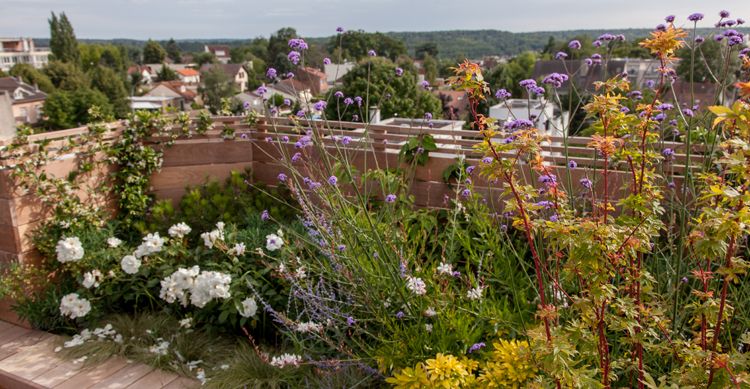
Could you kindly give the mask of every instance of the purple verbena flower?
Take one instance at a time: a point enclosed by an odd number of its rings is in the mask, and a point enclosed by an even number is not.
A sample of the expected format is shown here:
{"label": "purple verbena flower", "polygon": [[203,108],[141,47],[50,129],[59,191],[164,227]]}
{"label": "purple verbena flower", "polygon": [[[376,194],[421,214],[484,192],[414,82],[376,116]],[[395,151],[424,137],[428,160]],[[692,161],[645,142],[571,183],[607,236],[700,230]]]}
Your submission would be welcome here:
{"label": "purple verbena flower", "polygon": [[511,97],[511,93],[509,92],[505,89],[500,89],[496,91],[495,96],[498,99],[502,101],[503,100],[505,100]]}
{"label": "purple verbena flower", "polygon": [[466,167],[466,173],[469,175],[471,175],[475,169],[477,167],[473,165],[469,165],[471,166]]}
{"label": "purple verbena flower", "polygon": [[385,202],[390,203],[394,203],[396,200],[396,195],[394,194],[387,194],[385,198]]}
{"label": "purple verbena flower", "polygon": [[577,50],[581,48],[581,42],[577,40],[573,40],[568,43],[568,47],[571,49]]}
{"label": "purple verbena flower", "polygon": [[586,178],[583,178],[579,180],[579,182],[583,187],[587,189],[591,189],[592,187],[592,182],[590,179]]}
{"label": "purple verbena flower", "polygon": [[574,160],[569,160],[568,165],[568,167],[571,169],[573,169],[577,168],[578,165],[576,161]]}
{"label": "purple verbena flower", "polygon": [[477,351],[478,351],[486,346],[484,342],[481,342],[473,344],[470,348],[469,347],[468,353],[473,353]]}
{"label": "purple verbena flower", "polygon": [[298,152],[291,157],[291,160],[294,164],[302,159],[302,154]]}
{"label": "purple verbena flower", "polygon": [[395,74],[397,77],[401,77],[403,75],[404,71],[402,68],[398,67],[395,70]]}
{"label": "purple verbena flower", "polygon": [[297,111],[296,116],[301,118],[305,116],[305,111],[302,109],[301,109]]}
{"label": "purple verbena flower", "polygon": [[425,120],[428,120],[429,121],[433,119],[433,117],[432,113],[428,112],[427,111],[424,115]]}
{"label": "purple verbena flower", "polygon": [[270,216],[268,210],[263,210],[261,214],[261,220],[266,221],[270,219]]}
{"label": "purple verbena flower", "polygon": [[299,64],[301,58],[301,54],[297,51],[295,50],[293,50],[288,53],[287,57],[291,63],[292,62],[295,65]]}
{"label": "purple verbena flower", "polygon": [[268,91],[268,90],[265,85],[260,85],[256,90],[256,94],[258,94],[260,96],[264,96]]}
{"label": "purple verbena flower", "polygon": [[277,72],[275,68],[269,67],[267,70],[266,74],[267,78],[271,79],[275,79],[277,76]]}
{"label": "purple verbena flower", "polygon": [[343,33],[344,31],[343,27],[337,27],[336,30],[337,33]]}
{"label": "purple verbena flower", "polygon": [[323,100],[321,100],[314,103],[313,108],[317,111],[321,111],[325,110],[326,106],[327,106],[327,102]]}
{"label": "purple verbena flower", "polygon": [[284,173],[279,173],[277,177],[277,179],[281,182],[286,182],[288,178],[286,174]]}
{"label": "purple verbena flower", "polygon": [[304,39],[300,38],[293,38],[288,41],[288,43],[289,47],[294,50],[298,50],[300,51],[308,49],[308,46]]}
{"label": "purple verbena flower", "polygon": [[553,86],[555,88],[560,88],[564,82],[565,82],[569,79],[568,75],[564,74],[556,73],[551,73],[544,78],[542,82],[545,84]]}
{"label": "purple verbena flower", "polygon": [[705,16],[701,13],[694,13],[690,15],[686,18],[690,21],[696,22],[702,20],[704,17]]}
{"label": "purple verbena flower", "polygon": [[668,23],[673,23],[675,20],[675,15],[669,15],[665,17],[665,21]]}
{"label": "purple verbena flower", "polygon": [[358,106],[362,106],[363,101],[362,97],[358,96],[355,96],[354,101]]}
{"label": "purple verbena flower", "polygon": [[468,189],[463,189],[461,193],[461,196],[465,198],[467,198],[471,195],[471,191]]}
{"label": "purple verbena flower", "polygon": [[369,49],[371,50],[368,50],[368,56],[374,57],[378,54],[374,51],[376,50]]}
{"label": "purple verbena flower", "polygon": [[330,65],[331,63],[331,59],[327,57],[326,56],[323,60],[323,64],[326,65]]}
{"label": "purple verbena flower", "polygon": [[430,85],[428,81],[426,80],[422,80],[420,84],[424,89],[428,89]]}
{"label": "purple verbena flower", "polygon": [[333,186],[337,185],[338,180],[336,176],[333,175],[329,177],[327,181],[328,181],[329,184]]}
{"label": "purple verbena flower", "polygon": [[729,11],[725,10],[721,10],[719,14],[720,17],[723,18],[728,18],[730,15]]}

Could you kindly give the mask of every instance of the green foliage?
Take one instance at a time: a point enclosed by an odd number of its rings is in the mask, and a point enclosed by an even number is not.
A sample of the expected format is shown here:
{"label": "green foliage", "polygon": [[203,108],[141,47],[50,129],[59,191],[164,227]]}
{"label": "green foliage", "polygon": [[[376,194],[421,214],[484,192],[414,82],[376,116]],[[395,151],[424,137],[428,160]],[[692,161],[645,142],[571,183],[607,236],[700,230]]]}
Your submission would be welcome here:
{"label": "green foliage", "polygon": [[54,92],[55,88],[50,79],[41,71],[28,64],[15,64],[10,70],[10,76],[20,77],[25,83],[39,87],[43,92],[50,93]]}
{"label": "green foliage", "polygon": [[80,61],[83,69],[88,72],[100,66],[109,68],[118,73],[124,73],[126,69],[127,60],[121,46],[117,46],[110,44],[105,45],[101,44],[80,44],[79,49],[81,58]]}
{"label": "green foliage", "polygon": [[143,48],[143,62],[147,64],[155,64],[164,62],[167,55],[166,50],[157,42],[153,40],[149,39]]}
{"label": "green foliage", "polygon": [[178,63],[178,64],[182,62],[181,51],[179,47],[173,38],[170,38],[166,45],[165,50],[167,57],[171,59],[174,63]]}
{"label": "green foliage", "polygon": [[442,111],[440,100],[429,92],[417,87],[415,74],[405,67],[403,77],[396,77],[396,65],[389,61],[381,58],[375,58],[359,64],[343,77],[343,86],[341,90],[348,97],[361,96],[369,96],[361,109],[355,106],[346,107],[341,99],[332,98],[333,90],[329,92],[330,97],[325,116],[331,120],[351,120],[353,115],[358,115],[362,120],[367,121],[369,117],[368,106],[378,106],[383,117],[387,118],[396,116],[406,118],[421,118],[427,113],[431,113],[437,118]]}
{"label": "green foliage", "polygon": [[425,135],[420,135],[410,138],[402,147],[399,154],[399,159],[407,163],[415,163],[418,165],[422,166],[426,164],[429,158],[429,152],[437,150],[437,146],[432,135],[427,134]]}
{"label": "green foliage", "polygon": [[92,88],[97,89],[105,95],[112,106],[115,117],[120,118],[125,118],[130,111],[130,104],[128,98],[129,94],[124,82],[123,76],[111,68],[100,65],[94,68],[89,71],[89,76]]}
{"label": "green foliage", "polygon": [[166,64],[162,63],[161,69],[157,72],[157,77],[159,81],[169,81],[178,80],[179,78],[178,74],[173,70]]}
{"label": "green foliage", "polygon": [[[179,211],[175,211],[169,200],[157,203],[152,212],[152,218],[149,225],[152,230],[161,225],[169,225],[183,221],[194,227],[194,231],[208,231],[218,220],[233,224],[240,228],[246,228],[262,211],[267,210],[273,219],[286,222],[293,220],[294,210],[288,204],[290,200],[290,193],[284,188],[267,188],[262,185],[250,185],[253,176],[250,171],[243,172],[233,172],[223,184],[214,181],[194,188],[189,188],[179,203]],[[192,236],[197,238],[197,233]]]}
{"label": "green foliage", "polygon": [[84,72],[75,64],[58,61],[50,61],[43,71],[57,89],[69,91],[74,91],[88,87],[90,83]]}
{"label": "green foliage", "polygon": [[207,64],[212,64],[217,63],[217,60],[214,54],[209,52],[201,52],[193,55],[193,60],[196,64],[199,68],[200,67]]}
{"label": "green foliage", "polygon": [[114,113],[113,108],[108,99],[105,95],[97,90],[88,88],[73,90],[74,91],[60,90],[56,91],[49,95],[45,101],[42,109],[46,118],[44,124],[50,129],[65,129],[78,127],[90,122],[94,119],[91,115],[91,109],[96,108],[105,116],[111,117]]}
{"label": "green foliage", "polygon": [[78,49],[78,43],[72,26],[65,13],[61,13],[59,17],[52,11],[51,16],[48,20],[50,28],[50,49],[54,59],[66,63],[77,65],[80,57]]}
{"label": "green foliage", "polygon": [[293,28],[288,27],[280,29],[269,37],[265,60],[269,67],[275,68],[280,74],[284,74],[292,70],[293,70],[293,64],[288,60],[287,55],[289,51],[288,42],[290,39],[298,37],[296,30]]}
{"label": "green foliage", "polygon": [[382,33],[368,33],[362,30],[351,30],[330,38],[327,47],[328,52],[333,53],[335,58],[340,58],[350,61],[357,61],[367,58],[369,50],[375,50],[378,55],[389,59],[394,62],[401,56],[407,54],[407,50],[402,41],[390,37]]}
{"label": "green foliage", "polygon": [[198,88],[203,98],[204,103],[212,112],[216,113],[220,111],[222,107],[222,99],[233,97],[238,92],[232,79],[219,66],[214,66],[202,75],[202,86]]}

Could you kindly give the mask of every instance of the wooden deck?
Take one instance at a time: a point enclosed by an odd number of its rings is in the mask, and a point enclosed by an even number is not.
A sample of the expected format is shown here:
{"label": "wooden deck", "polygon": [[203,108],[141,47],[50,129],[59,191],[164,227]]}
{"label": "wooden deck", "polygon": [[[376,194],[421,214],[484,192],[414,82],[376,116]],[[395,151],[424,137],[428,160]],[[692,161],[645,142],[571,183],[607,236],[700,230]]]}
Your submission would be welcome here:
{"label": "wooden deck", "polygon": [[54,388],[73,389],[95,388],[100,389],[133,388],[195,388],[200,386],[198,382],[172,373],[154,369],[146,365],[134,362],[118,357],[113,357],[102,363],[94,366],[85,366],[65,360],[57,356],[54,351],[55,345],[59,337],[45,332],[27,329],[0,320],[0,389]]}

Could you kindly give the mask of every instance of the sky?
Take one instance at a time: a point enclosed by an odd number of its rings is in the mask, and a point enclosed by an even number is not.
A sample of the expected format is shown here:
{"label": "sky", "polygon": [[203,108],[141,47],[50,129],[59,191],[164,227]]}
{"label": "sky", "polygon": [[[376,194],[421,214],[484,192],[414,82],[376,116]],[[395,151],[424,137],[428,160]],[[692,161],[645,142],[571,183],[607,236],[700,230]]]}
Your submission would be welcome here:
{"label": "sky", "polygon": [[196,38],[204,39],[219,38],[243,39],[269,35],[280,28],[288,26],[295,27],[300,35],[311,37],[332,35],[337,26],[368,31],[414,31],[496,29],[516,32],[585,29],[628,28],[650,28],[661,22],[664,16],[671,14],[678,16],[677,24],[685,23],[685,17],[694,12],[701,12],[707,16],[702,25],[709,28],[717,19],[720,9],[731,11],[731,17],[739,17],[750,21],[750,0],[726,0],[719,2],[704,0],[497,0],[491,1],[439,0],[231,0],[0,0],[0,37],[49,37],[47,18],[51,12],[66,12],[79,38],[183,39]]}

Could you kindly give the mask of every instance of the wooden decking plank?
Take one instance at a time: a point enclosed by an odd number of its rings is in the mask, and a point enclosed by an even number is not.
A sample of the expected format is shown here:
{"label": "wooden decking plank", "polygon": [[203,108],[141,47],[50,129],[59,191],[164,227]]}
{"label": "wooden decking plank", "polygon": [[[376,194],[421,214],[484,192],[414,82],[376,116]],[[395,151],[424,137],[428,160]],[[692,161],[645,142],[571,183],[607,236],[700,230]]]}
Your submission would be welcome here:
{"label": "wooden decking plank", "polygon": [[18,335],[6,340],[0,340],[0,360],[4,359],[16,353],[20,348],[38,343],[43,340],[53,336],[51,334],[44,332],[25,329],[20,328],[23,331],[18,331]]}
{"label": "wooden decking plank", "polygon": [[81,371],[77,374],[60,384],[54,387],[57,389],[76,389],[87,388],[106,379],[125,367],[127,365],[127,361],[123,358],[119,357],[113,357],[103,363]]}
{"label": "wooden decking plank", "polygon": [[40,385],[33,382],[9,373],[4,372],[0,370],[0,389],[46,389],[46,387]]}
{"label": "wooden decking plank", "polygon": [[83,366],[82,364],[76,364],[72,362],[64,362],[34,378],[33,381],[38,384],[48,388],[54,387],[66,381],[79,373]]}
{"label": "wooden decking plank", "polygon": [[0,320],[0,333],[4,332],[3,331],[8,329],[14,327],[14,325],[10,323]]}
{"label": "wooden decking plank", "polygon": [[92,386],[91,389],[119,389],[128,387],[131,384],[153,371],[153,368],[144,364],[133,362],[131,364],[120,370],[106,379]]}
{"label": "wooden decking plank", "polygon": [[18,352],[0,362],[0,371],[7,372],[29,380],[52,369],[63,362],[54,355],[53,348],[56,337],[50,336],[38,343],[28,346],[19,348]]}
{"label": "wooden decking plank", "polygon": [[149,373],[127,387],[129,389],[154,388],[161,388],[167,385],[178,378],[176,374],[168,372],[161,370],[154,370]]}
{"label": "wooden decking plank", "polygon": [[163,389],[191,389],[200,387],[200,383],[198,381],[184,377],[180,377],[163,387]]}

